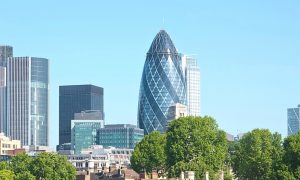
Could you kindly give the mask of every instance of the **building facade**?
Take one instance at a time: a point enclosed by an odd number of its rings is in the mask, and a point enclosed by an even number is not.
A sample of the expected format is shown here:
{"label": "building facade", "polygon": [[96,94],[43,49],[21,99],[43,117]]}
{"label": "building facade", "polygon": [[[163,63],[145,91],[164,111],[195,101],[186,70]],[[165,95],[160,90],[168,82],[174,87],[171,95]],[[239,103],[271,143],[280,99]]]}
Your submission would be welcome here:
{"label": "building facade", "polygon": [[169,123],[173,120],[178,119],[178,118],[187,116],[187,106],[179,103],[177,103],[169,108],[168,117],[168,123]]}
{"label": "building facade", "polygon": [[12,140],[3,133],[0,133],[0,155],[7,155],[9,154],[8,150],[9,151],[21,148],[21,144],[20,140]]}
{"label": "building facade", "polygon": [[91,146],[96,144],[96,140],[97,130],[101,128],[104,128],[104,122],[105,121],[101,120],[101,115],[100,111],[86,111],[79,113],[75,113],[75,119],[71,121],[71,138],[72,150],[73,148],[75,154],[79,154],[80,153],[82,149],[90,148]]}
{"label": "building facade", "polygon": [[71,120],[74,119],[74,114],[82,111],[91,110],[99,110],[102,115],[101,119],[104,119],[103,102],[103,88],[92,85],[72,85],[68,86],[60,86],[59,89],[59,144],[67,143],[71,143]]}
{"label": "building facade", "polygon": [[287,110],[287,114],[288,124],[287,122],[288,128],[288,135],[290,135],[297,134],[299,130],[300,126],[300,117],[299,119],[300,111],[300,106],[299,104],[297,108],[288,108]]}
{"label": "building facade", "polygon": [[186,104],[186,84],[183,73],[181,57],[178,53],[171,39],[165,30],[161,30],[156,36],[153,41],[147,54],[141,81],[138,108],[138,127],[144,130],[146,135],[153,131],[157,130],[161,132],[165,132],[167,127],[168,114],[170,106],[171,106],[177,103]]}
{"label": "building facade", "polygon": [[195,57],[184,55],[182,58],[183,67],[185,78],[187,90],[187,114],[190,116],[200,116],[200,70]]}
{"label": "building facade", "polygon": [[48,146],[48,108],[49,74],[49,70],[48,59],[32,57],[14,57],[8,58],[7,65],[7,135],[14,139],[21,140],[22,145],[35,145]]}
{"label": "building facade", "polygon": [[108,168],[113,166],[113,165],[121,167],[123,165],[129,165],[130,163],[130,159],[132,155],[133,151],[133,149],[120,148],[110,147],[106,148],[102,146],[98,145],[95,145],[90,148],[84,149],[82,150],[80,154],[70,155],[67,156],[68,161],[75,167],[76,167],[77,172],[84,171],[95,172],[99,172],[108,170]]}
{"label": "building facade", "polygon": [[111,125],[105,125],[105,128],[98,129],[97,131],[96,144],[101,145],[105,147],[114,146],[112,147],[123,148],[127,148],[134,149],[135,145],[143,139],[144,135],[144,130],[136,127],[135,125],[125,124],[115,124]]}
{"label": "building facade", "polygon": [[0,46],[0,131],[3,132],[7,133],[7,128],[6,130],[7,122],[7,115],[6,117],[7,111],[7,98],[6,91],[7,93],[6,83],[7,61],[9,57],[13,57],[13,47],[9,46]]}

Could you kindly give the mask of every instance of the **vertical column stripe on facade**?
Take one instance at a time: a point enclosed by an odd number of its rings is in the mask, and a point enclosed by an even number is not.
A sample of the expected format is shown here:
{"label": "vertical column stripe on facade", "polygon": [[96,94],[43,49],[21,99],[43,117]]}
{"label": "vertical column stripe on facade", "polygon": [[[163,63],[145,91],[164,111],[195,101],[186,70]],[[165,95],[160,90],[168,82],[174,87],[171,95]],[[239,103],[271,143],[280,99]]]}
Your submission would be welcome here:
{"label": "vertical column stripe on facade", "polygon": [[[37,145],[48,146],[48,89],[49,79],[48,60],[43,58],[25,57],[14,57],[8,59],[7,68],[7,101],[8,105],[7,112],[7,134],[13,138],[21,140],[22,145]],[[33,86],[38,84],[41,86]]]}

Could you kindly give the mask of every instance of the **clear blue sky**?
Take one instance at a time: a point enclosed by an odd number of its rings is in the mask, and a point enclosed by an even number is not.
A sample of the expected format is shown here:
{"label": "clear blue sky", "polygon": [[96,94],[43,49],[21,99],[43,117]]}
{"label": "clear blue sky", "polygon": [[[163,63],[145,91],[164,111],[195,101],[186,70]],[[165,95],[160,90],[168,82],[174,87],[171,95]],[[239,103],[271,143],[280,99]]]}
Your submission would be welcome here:
{"label": "clear blue sky", "polygon": [[148,1],[74,1],[15,1],[1,1],[0,14],[1,19],[0,32],[0,44],[6,44],[14,46],[14,56],[35,56],[49,58],[51,63],[50,108],[50,145],[54,147],[58,142],[58,85],[81,84],[93,84],[103,87],[105,91],[105,103],[106,123],[136,123],[137,108],[139,85],[146,54],[155,35],[162,27],[168,32],[180,53],[197,54],[201,72],[201,114],[215,117],[220,127],[231,134],[248,131],[254,128],[268,128],[272,131],[278,131],[285,136],[287,132],[287,125],[286,108],[300,105],[300,1],[259,0],[245,1],[236,0],[228,1],[165,1],[156,0]]}

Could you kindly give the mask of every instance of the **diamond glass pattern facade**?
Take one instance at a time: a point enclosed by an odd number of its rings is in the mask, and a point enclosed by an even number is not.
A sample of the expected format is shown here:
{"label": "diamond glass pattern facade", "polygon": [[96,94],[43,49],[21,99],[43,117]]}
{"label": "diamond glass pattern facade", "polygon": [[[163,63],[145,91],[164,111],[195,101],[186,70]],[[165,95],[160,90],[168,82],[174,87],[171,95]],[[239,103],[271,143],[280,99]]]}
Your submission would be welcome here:
{"label": "diamond glass pattern facade", "polygon": [[139,128],[144,129],[146,135],[153,131],[157,130],[161,132],[166,132],[168,111],[171,106],[177,103],[186,104],[186,85],[181,65],[181,57],[178,53],[171,39],[165,30],[161,30],[155,37],[147,54],[141,81],[138,111],[138,124]]}
{"label": "diamond glass pattern facade", "polygon": [[300,106],[299,104],[297,108],[288,108],[287,112],[288,124],[288,135],[290,135],[297,134],[299,130],[300,126],[300,117],[299,119],[300,111]]}

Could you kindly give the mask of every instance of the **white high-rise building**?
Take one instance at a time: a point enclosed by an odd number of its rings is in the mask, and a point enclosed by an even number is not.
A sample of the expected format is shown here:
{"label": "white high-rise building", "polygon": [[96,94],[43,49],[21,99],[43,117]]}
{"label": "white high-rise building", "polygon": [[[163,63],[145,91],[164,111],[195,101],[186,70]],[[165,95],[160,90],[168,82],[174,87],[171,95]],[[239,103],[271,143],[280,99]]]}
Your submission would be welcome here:
{"label": "white high-rise building", "polygon": [[187,115],[192,116],[200,116],[200,69],[197,63],[197,62],[196,58],[187,55],[183,55],[182,58],[182,67],[183,69],[186,82],[187,92]]}

